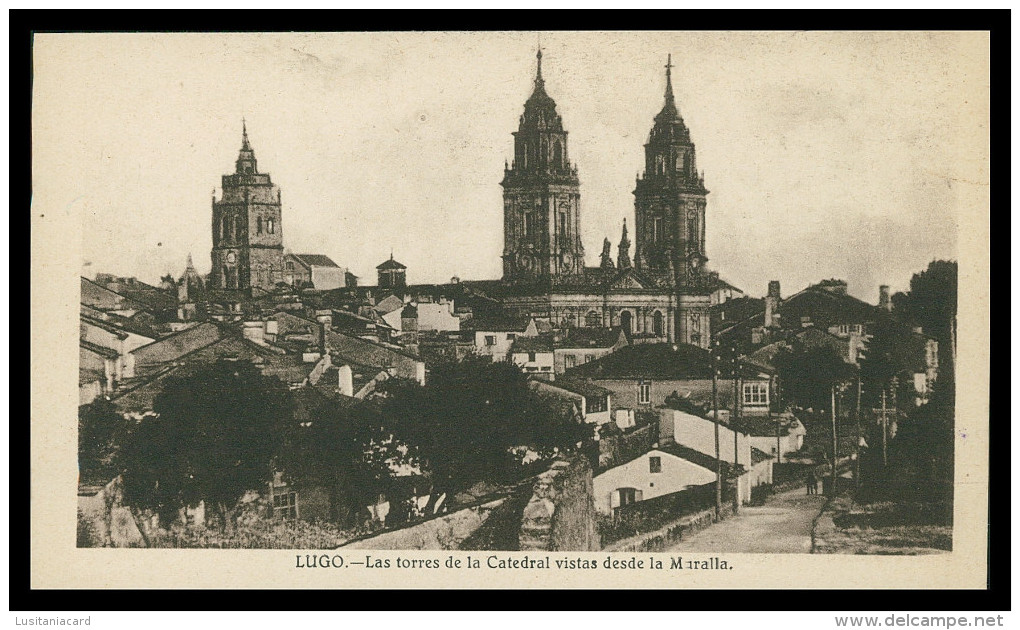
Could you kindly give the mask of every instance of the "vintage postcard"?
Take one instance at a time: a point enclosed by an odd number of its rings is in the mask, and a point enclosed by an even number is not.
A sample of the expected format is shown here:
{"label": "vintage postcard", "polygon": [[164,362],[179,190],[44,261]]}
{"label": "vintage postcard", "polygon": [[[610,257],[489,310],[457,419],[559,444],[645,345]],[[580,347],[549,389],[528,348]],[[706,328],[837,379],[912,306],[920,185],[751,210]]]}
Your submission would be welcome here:
{"label": "vintage postcard", "polygon": [[263,587],[984,588],[987,582],[988,404],[989,36],[987,32],[660,32],[36,33],[33,46],[32,361],[32,586],[36,588]]}

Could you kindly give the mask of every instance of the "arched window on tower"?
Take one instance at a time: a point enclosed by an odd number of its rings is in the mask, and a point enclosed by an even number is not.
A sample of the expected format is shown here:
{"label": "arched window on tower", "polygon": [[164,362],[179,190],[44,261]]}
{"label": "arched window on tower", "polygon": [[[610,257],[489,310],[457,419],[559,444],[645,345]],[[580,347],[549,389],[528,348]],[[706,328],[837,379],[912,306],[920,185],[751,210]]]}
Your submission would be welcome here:
{"label": "arched window on tower", "polygon": [[697,219],[696,215],[692,213],[688,219],[688,230],[687,239],[689,249],[698,250],[699,233]]}
{"label": "arched window on tower", "polygon": [[275,234],[275,224],[273,218],[266,219],[266,232],[269,234]]}
{"label": "arched window on tower", "polygon": [[263,224],[262,219],[261,217],[257,217],[257,234],[262,234],[263,230]]}
{"label": "arched window on tower", "polygon": [[235,220],[235,229],[236,239],[240,241],[244,238],[243,232],[243,228],[242,223],[239,216]]}
{"label": "arched window on tower", "polygon": [[564,168],[563,159],[563,155],[562,146],[561,142],[557,139],[554,143],[553,154],[553,163],[556,168]]}
{"label": "arched window on tower", "polygon": [[223,240],[229,238],[229,217],[225,215],[221,217],[220,234],[220,239]]}

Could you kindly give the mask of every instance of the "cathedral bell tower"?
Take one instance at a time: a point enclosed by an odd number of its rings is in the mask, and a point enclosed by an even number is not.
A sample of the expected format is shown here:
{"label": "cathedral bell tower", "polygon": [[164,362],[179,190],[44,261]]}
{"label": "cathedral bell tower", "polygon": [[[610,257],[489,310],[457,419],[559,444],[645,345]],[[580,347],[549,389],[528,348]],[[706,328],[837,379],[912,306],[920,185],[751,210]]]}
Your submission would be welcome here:
{"label": "cathedral bell tower", "polygon": [[212,234],[213,238],[211,288],[249,291],[254,287],[269,290],[282,280],[283,256],[281,197],[279,187],[272,184],[269,174],[258,172],[256,160],[247,135],[246,124],[242,121],[242,146],[232,174],[222,176],[222,194],[220,200],[212,199]]}
{"label": "cathedral bell tower", "polygon": [[709,191],[705,189],[703,175],[697,172],[694,143],[676,105],[671,80],[671,55],[666,66],[665,104],[655,118],[645,149],[645,173],[637,179],[635,192],[635,267],[652,271],[667,272],[672,268],[679,286],[691,282],[702,275],[707,258],[705,254],[705,219],[706,197]]}
{"label": "cathedral bell tower", "polygon": [[579,181],[576,167],[570,163],[567,145],[567,134],[557,113],[555,101],[546,93],[542,72],[542,53],[540,48],[537,54],[537,71],[533,92],[525,104],[518,131],[514,132],[514,160],[506,165],[502,185],[504,192],[504,230],[503,279],[511,281],[548,280],[556,276],[584,274],[584,252],[580,236]]}

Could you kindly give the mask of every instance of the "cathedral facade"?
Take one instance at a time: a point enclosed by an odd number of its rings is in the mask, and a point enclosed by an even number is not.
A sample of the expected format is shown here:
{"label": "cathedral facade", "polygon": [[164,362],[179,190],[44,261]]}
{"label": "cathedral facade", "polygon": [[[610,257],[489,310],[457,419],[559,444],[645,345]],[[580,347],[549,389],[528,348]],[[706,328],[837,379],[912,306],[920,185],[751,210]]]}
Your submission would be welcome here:
{"label": "cathedral facade", "polygon": [[270,290],[283,279],[284,252],[282,226],[281,193],[279,187],[272,183],[269,174],[258,172],[256,157],[250,145],[245,124],[242,123],[242,146],[235,164],[235,172],[222,176],[222,197],[217,201],[214,194],[212,201],[212,229],[213,245],[211,253],[212,266],[209,285],[210,289],[238,290],[250,294],[253,289]]}
{"label": "cathedral facade", "polygon": [[707,347],[710,341],[709,319],[710,291],[714,278],[705,268],[705,214],[707,190],[696,166],[694,144],[677,108],[671,82],[671,63],[667,63],[665,105],[655,118],[645,149],[645,170],[635,183],[635,247],[632,261],[628,231],[625,221],[616,262],[612,261],[610,240],[604,240],[600,266],[586,268],[580,235],[581,215],[579,169],[569,161],[567,135],[553,99],[547,94],[541,71],[542,55],[539,50],[535,85],[514,136],[514,160],[506,164],[502,183],[504,196],[503,305],[509,313],[547,320],[555,327],[621,327],[631,336],[653,341],[680,342]]}

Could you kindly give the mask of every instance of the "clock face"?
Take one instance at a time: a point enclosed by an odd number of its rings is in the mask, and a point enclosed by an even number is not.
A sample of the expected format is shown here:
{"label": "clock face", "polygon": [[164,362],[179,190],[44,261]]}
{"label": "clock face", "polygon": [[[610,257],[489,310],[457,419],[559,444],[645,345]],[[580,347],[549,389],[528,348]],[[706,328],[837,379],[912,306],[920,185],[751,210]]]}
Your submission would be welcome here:
{"label": "clock face", "polygon": [[226,258],[227,262],[231,264],[235,263],[236,259],[236,256],[234,252],[229,252]]}

